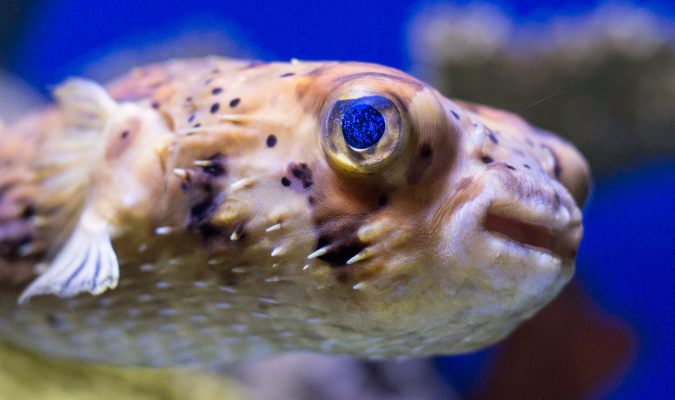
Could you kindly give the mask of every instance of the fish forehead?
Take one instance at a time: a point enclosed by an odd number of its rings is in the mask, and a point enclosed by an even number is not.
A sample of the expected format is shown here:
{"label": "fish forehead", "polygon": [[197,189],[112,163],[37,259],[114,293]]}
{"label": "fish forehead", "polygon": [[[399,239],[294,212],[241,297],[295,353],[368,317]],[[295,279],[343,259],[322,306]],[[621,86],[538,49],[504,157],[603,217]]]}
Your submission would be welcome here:
{"label": "fish forehead", "polygon": [[[374,64],[351,62],[284,62],[266,63],[215,58],[182,60],[140,68],[109,85],[109,92],[119,100],[142,101],[167,113],[177,129],[187,131],[194,128],[221,124],[228,115],[246,114],[250,117],[245,121],[237,121],[242,125],[253,125],[253,129],[276,131],[275,135],[291,135],[292,143],[305,142],[321,156],[316,130],[297,129],[297,121],[306,118],[317,119],[327,97],[339,86],[354,81],[370,84],[373,89],[378,89],[397,96],[404,106],[410,104],[416,93],[424,89],[430,90],[440,97],[430,86],[398,70]],[[567,157],[569,145],[558,138],[533,127],[514,114],[466,102],[444,98],[447,107],[455,115],[461,114],[467,117],[462,121],[464,129],[457,131],[457,141],[470,137],[477,124],[515,139],[509,147],[501,147],[499,151],[508,151],[509,158],[525,154],[538,162],[549,163],[546,149],[553,149],[556,157]],[[564,172],[563,180],[573,181],[576,176],[586,174],[588,169],[583,160],[570,155],[568,161],[573,168]],[[213,107],[218,107],[214,115],[209,115]],[[233,101],[239,102],[236,107],[229,106]],[[463,153],[475,150],[462,148]]]}

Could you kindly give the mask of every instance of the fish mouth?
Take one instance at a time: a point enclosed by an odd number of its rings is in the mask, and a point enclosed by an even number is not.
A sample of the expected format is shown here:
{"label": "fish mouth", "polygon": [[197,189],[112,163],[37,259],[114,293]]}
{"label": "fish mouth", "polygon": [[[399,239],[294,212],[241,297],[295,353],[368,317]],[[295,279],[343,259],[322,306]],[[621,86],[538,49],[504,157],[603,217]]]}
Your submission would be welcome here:
{"label": "fish mouth", "polygon": [[575,258],[581,234],[580,222],[571,220],[568,213],[562,217],[560,212],[555,213],[537,212],[527,208],[501,204],[493,204],[488,210],[484,220],[484,229],[494,237],[514,243],[523,248],[536,252],[543,252],[560,259],[571,260]]}

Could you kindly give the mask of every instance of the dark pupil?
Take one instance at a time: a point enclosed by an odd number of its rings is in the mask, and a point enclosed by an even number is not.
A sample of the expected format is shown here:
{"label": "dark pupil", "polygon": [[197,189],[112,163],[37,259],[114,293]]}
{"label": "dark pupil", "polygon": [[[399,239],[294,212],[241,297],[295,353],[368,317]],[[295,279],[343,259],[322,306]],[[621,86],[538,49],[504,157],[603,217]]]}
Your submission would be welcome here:
{"label": "dark pupil", "polygon": [[343,116],[341,128],[347,144],[353,148],[360,149],[365,149],[371,147],[378,142],[384,133],[385,129],[385,120],[381,113],[375,108],[370,105],[364,104],[361,104],[350,107]]}

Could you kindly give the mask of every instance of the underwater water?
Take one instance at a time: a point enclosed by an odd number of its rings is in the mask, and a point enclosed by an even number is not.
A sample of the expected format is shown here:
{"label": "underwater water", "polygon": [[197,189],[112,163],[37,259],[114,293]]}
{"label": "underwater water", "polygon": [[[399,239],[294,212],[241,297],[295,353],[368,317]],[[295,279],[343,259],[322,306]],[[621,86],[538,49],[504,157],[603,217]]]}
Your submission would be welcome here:
{"label": "underwater water", "polygon": [[[583,75],[587,62],[605,53],[601,46],[580,62],[562,51],[592,34],[592,28],[562,38],[559,53],[571,61],[571,68],[560,73],[555,57],[544,59],[542,70],[548,79],[534,87],[535,73],[527,69],[524,80],[512,79],[523,65],[515,57],[505,56],[519,41],[495,37],[485,45],[492,49],[476,63],[474,53],[458,51],[474,27],[467,25],[465,31],[451,31],[433,46],[448,49],[449,59],[428,61],[427,54],[446,54],[414,40],[411,28],[420,14],[440,4],[456,15],[478,9],[476,23],[499,22],[488,29],[506,36],[523,25],[535,33],[558,17],[591,14],[606,2],[597,1],[529,2],[447,2],[345,1],[316,4],[288,1],[194,1],[95,2],[79,0],[64,2],[5,0],[0,4],[0,68],[18,77],[40,94],[47,95],[51,86],[74,74],[107,80],[135,65],[173,57],[218,54],[266,59],[300,59],[353,60],[379,63],[419,73],[446,94],[481,101],[519,112],[552,131],[573,131],[581,122],[560,112],[584,114],[593,130],[602,130],[602,140],[588,139],[594,132],[569,132],[570,141],[588,143],[583,149],[597,171],[594,193],[585,210],[585,236],[578,257],[576,282],[558,301],[504,343],[476,354],[434,359],[432,366],[457,395],[472,398],[664,398],[675,392],[674,354],[670,338],[675,337],[674,296],[671,287],[675,280],[675,160],[675,108],[668,101],[675,98],[675,39],[663,33],[658,52],[659,68],[648,69],[653,79],[641,85],[622,85],[622,81],[634,80],[652,59],[628,64],[633,73],[622,72],[609,61],[591,75]],[[622,105],[604,114],[597,104],[609,104],[623,95],[635,99],[634,104],[651,106],[627,117],[621,137],[598,116],[628,115]],[[647,1],[619,4],[656,15],[665,32],[672,32],[675,19],[675,4],[671,1]],[[627,34],[619,25],[610,43],[620,46]],[[564,97],[545,88],[560,84],[568,93],[585,95]],[[613,73],[617,78],[606,85],[588,86]],[[494,11],[497,19],[479,19]],[[573,120],[571,128],[563,122]]]}

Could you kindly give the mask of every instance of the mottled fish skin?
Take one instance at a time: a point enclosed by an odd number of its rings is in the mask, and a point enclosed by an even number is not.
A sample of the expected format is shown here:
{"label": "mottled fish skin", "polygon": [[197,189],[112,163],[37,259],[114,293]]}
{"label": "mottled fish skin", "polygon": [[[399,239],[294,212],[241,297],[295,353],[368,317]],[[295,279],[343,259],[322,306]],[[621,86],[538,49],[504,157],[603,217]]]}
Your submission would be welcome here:
{"label": "mottled fish skin", "polygon": [[[381,358],[462,353],[495,343],[554,297],[573,274],[575,253],[581,236],[581,207],[588,192],[589,172],[585,160],[568,142],[532,126],[513,114],[446,98],[424,83],[392,68],[360,63],[314,62],[265,63],[214,58],[175,61],[139,68],[106,87],[111,97],[130,111],[112,116],[101,134],[102,154],[96,162],[72,161],[60,170],[38,168],[39,160],[66,158],[54,143],[67,142],[68,120],[60,104],[1,131],[0,154],[0,335],[13,342],[57,356],[126,365],[178,365],[211,366],[287,351],[303,350]],[[18,296],[64,245],[76,214],[83,206],[94,207],[110,226],[120,269],[117,287],[95,296],[85,292],[69,299],[44,294],[17,305]],[[336,101],[363,95],[383,96],[396,106],[402,133],[391,154],[374,167],[363,167],[354,154],[346,156],[324,142],[327,117]]]}

